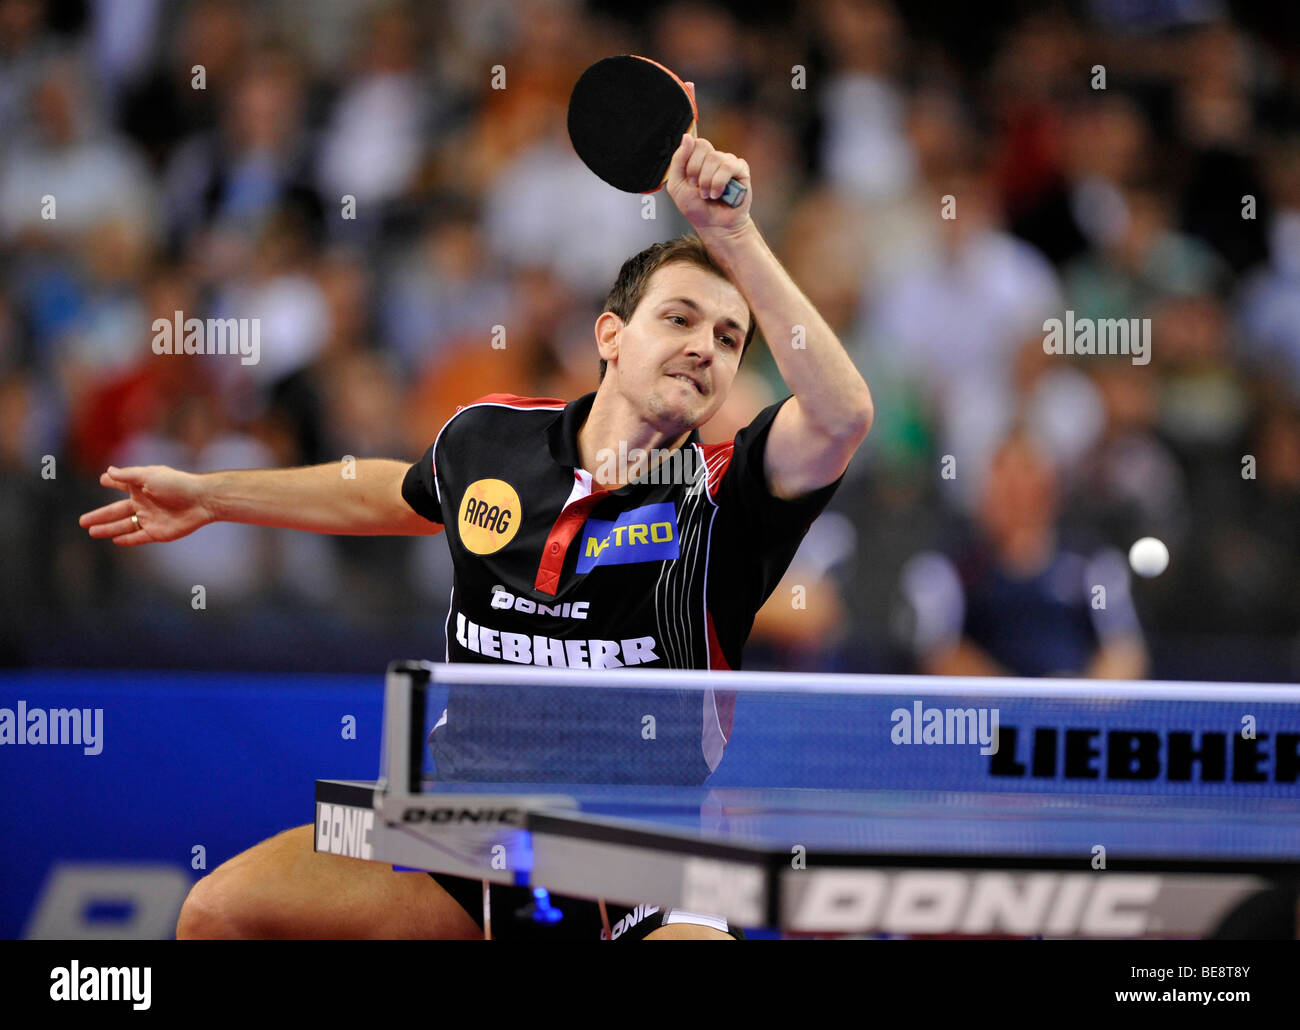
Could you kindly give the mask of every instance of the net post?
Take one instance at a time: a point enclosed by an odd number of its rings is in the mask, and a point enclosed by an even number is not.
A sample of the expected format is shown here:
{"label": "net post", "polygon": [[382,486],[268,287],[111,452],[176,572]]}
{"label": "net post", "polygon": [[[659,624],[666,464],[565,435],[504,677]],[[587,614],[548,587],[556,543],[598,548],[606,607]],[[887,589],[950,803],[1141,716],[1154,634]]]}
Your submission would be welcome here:
{"label": "net post", "polygon": [[427,688],[431,677],[432,663],[413,659],[390,661],[386,674],[382,734],[380,775],[376,787],[376,809],[391,821],[413,795],[418,794],[423,751],[423,731]]}

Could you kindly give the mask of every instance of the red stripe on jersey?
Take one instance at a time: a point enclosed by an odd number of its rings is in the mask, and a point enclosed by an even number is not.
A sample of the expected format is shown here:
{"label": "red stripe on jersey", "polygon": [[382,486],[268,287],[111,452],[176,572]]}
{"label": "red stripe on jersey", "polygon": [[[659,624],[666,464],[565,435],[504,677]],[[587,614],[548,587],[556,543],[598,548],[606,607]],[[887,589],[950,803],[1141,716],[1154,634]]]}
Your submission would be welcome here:
{"label": "red stripe on jersey", "polygon": [[709,669],[730,670],[730,666],[726,659],[719,643],[711,613],[706,610],[707,632],[709,655]]}
{"label": "red stripe on jersey", "polygon": [[467,404],[458,407],[457,411],[477,404],[496,404],[519,408],[531,409],[535,408],[562,409],[567,405],[566,401],[555,398],[534,398],[504,393],[495,393],[482,396]]}
{"label": "red stripe on jersey", "polygon": [[599,490],[569,504],[557,519],[545,542],[534,585],[536,590],[551,596],[556,595],[563,565],[570,545],[584,524],[592,508],[610,492],[606,490]]}
{"label": "red stripe on jersey", "polygon": [[706,465],[709,469],[708,478],[708,488],[711,497],[715,496],[734,453],[734,440],[722,443],[701,445]]}
{"label": "red stripe on jersey", "polygon": [[[729,740],[732,732],[737,694],[735,690],[714,690],[714,700],[723,736]],[[709,667],[713,670],[729,670],[730,666],[723,653],[717,637],[711,613],[706,611],[707,630],[709,653]]]}

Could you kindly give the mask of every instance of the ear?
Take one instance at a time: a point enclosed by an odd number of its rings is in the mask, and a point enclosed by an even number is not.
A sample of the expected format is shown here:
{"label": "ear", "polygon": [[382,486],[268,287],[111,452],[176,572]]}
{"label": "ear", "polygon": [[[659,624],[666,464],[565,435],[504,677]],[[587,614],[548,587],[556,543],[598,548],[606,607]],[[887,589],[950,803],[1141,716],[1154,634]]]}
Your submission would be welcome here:
{"label": "ear", "polygon": [[599,357],[609,363],[613,363],[617,360],[618,352],[619,336],[625,324],[619,316],[612,312],[606,311],[601,314],[595,324],[595,333]]}

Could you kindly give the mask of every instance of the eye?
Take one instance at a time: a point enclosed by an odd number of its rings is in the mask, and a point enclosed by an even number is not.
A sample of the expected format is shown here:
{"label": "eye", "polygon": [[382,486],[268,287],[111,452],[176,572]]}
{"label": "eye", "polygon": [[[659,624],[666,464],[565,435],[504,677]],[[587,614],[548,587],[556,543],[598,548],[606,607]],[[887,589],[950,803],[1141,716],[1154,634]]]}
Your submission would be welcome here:
{"label": "eye", "polygon": [[667,319],[675,324],[686,325],[687,321],[682,315],[670,315]]}
{"label": "eye", "polygon": [[719,339],[729,347],[735,347],[735,342],[732,336],[725,334],[719,334]]}

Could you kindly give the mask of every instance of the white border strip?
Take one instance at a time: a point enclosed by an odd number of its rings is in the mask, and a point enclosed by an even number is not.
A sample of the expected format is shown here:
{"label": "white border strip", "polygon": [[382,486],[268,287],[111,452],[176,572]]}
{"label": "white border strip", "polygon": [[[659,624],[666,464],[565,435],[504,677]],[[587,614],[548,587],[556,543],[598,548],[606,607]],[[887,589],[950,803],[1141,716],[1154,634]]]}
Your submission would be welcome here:
{"label": "white border strip", "polygon": [[1300,704],[1300,684],[1279,684],[1081,680],[881,675],[830,673],[801,673],[647,669],[585,670],[522,667],[485,663],[423,663],[429,670],[432,682],[444,684],[565,687],[712,688],[752,692],[789,692],[821,694],[990,696],[1126,700],[1217,701]]}

